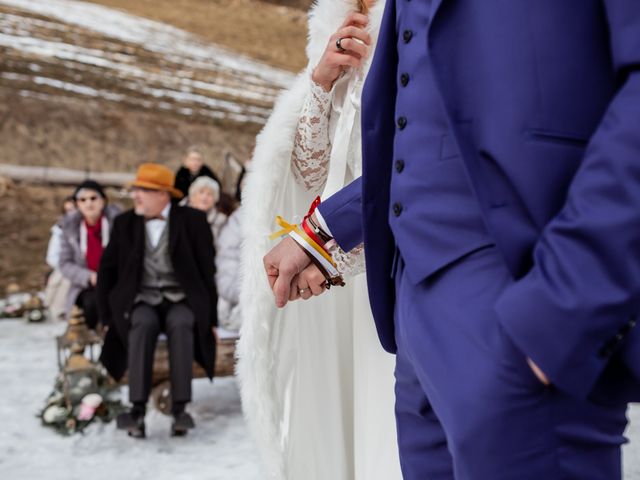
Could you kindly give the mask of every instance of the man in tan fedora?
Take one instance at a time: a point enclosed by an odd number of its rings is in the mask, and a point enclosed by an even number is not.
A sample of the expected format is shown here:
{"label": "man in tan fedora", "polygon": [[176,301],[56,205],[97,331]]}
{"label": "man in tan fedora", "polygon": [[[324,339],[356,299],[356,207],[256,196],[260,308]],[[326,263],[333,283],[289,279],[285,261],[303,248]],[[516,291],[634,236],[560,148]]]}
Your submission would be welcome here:
{"label": "man in tan fedora", "polygon": [[162,165],[147,162],[139,167],[136,178],[130,185],[134,208],[116,217],[110,241],[103,255],[98,275],[97,291],[100,320],[108,328],[101,357],[102,363],[117,381],[128,371],[131,411],[118,417],[118,426],[134,437],[145,438],[144,416],[151,386],[154,352],[158,335],[162,332],[168,336],[173,421],[171,435],[183,435],[194,426],[193,420],[185,410],[185,406],[191,399],[192,361],[196,360],[212,379],[214,370],[215,348],[214,329],[217,325],[216,305],[217,295],[214,284],[214,252],[211,232],[204,213],[191,208],[173,205],[170,199],[182,197],[182,193],[174,187],[174,174]]}

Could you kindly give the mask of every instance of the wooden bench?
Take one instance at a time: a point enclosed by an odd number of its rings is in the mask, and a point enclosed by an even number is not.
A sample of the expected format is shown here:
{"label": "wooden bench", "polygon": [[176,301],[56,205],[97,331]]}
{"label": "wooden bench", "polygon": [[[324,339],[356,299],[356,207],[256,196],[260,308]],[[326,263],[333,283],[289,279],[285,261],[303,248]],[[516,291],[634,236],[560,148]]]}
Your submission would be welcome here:
{"label": "wooden bench", "polygon": [[[163,413],[168,415],[171,411],[171,399],[169,357],[166,338],[162,335],[159,339],[156,347],[153,370],[151,398],[156,408]],[[215,373],[215,377],[233,376],[235,372],[235,349],[238,338],[238,333],[219,329],[219,337],[216,350]],[[193,364],[193,378],[205,378],[207,375],[203,368],[195,362]]]}

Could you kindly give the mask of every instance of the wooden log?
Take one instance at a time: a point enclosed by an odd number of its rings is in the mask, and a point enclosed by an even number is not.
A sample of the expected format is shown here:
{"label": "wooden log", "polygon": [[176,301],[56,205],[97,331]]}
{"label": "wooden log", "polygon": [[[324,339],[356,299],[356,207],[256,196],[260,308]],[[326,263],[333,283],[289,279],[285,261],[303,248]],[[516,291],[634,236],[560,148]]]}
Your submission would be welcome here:
{"label": "wooden log", "polygon": [[[234,375],[235,365],[235,351],[236,339],[220,339],[217,344],[215,366],[215,371],[214,375],[218,377]],[[169,356],[166,339],[158,341],[155,352],[153,371],[153,379],[152,384],[156,385],[166,380],[170,379],[169,360]],[[195,361],[193,364],[193,378],[201,378],[206,377],[206,372]]]}

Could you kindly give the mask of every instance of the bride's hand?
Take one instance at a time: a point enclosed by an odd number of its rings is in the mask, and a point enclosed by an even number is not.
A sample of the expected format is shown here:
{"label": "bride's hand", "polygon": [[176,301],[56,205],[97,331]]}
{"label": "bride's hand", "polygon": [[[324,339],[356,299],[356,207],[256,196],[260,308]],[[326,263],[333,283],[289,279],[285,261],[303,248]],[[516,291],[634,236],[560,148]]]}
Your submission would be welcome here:
{"label": "bride's hand", "polygon": [[[371,37],[365,29],[368,22],[367,16],[353,11],[347,17],[342,25],[330,38],[324,53],[312,73],[312,80],[326,91],[330,91],[334,83],[347,67],[359,68],[368,54],[371,43]],[[339,49],[337,45],[338,39],[343,50]]]}
{"label": "bride's hand", "polygon": [[307,300],[313,296],[319,296],[328,290],[325,288],[326,280],[324,276],[318,267],[312,263],[301,272],[292,280],[289,300],[292,301],[302,298],[303,300]]}

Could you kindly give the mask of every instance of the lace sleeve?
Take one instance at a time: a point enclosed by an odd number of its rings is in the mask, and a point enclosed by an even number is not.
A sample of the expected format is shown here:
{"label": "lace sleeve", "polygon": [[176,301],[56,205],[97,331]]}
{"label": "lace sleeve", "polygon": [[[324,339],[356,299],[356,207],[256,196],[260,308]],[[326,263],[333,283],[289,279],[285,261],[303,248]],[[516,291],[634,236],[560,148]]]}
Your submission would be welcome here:
{"label": "lace sleeve", "polygon": [[292,172],[297,182],[307,190],[316,193],[320,192],[327,179],[331,147],[329,136],[329,124],[331,104],[331,92],[327,92],[314,82],[310,80],[311,88],[302,109],[295,137],[291,163]]}
{"label": "lace sleeve", "polygon": [[337,265],[337,269],[343,276],[354,276],[363,273],[365,270],[365,266],[364,245],[360,244],[347,253],[334,243],[334,244],[329,250],[329,251]]}

